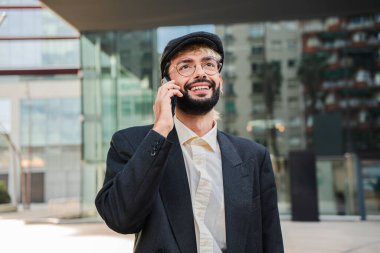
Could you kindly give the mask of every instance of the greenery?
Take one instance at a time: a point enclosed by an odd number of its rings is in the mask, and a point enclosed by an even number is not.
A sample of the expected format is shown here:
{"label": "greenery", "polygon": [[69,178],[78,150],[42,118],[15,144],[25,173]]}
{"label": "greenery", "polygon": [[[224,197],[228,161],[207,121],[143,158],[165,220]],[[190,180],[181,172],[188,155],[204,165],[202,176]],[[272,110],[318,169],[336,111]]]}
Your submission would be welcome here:
{"label": "greenery", "polygon": [[[282,81],[281,68],[280,62],[276,61],[269,62],[265,62],[261,64],[258,69],[257,73],[263,85],[263,91],[266,113],[268,122],[274,119],[274,108],[276,96],[280,93],[281,85]],[[270,124],[272,125],[267,129],[267,136],[269,139],[268,143],[271,151],[276,156],[274,157],[279,157],[280,153],[277,143],[277,131],[274,124]]]}
{"label": "greenery", "polygon": [[3,181],[0,181],[0,204],[10,203],[10,197]]}
{"label": "greenery", "polygon": [[324,54],[320,54],[316,53],[317,54],[307,54],[303,55],[300,66],[297,73],[302,83],[305,87],[308,93],[311,100],[311,106],[312,112],[315,112],[318,94],[321,90],[323,81],[325,77],[325,73],[327,69],[327,64],[326,62],[328,55]]}

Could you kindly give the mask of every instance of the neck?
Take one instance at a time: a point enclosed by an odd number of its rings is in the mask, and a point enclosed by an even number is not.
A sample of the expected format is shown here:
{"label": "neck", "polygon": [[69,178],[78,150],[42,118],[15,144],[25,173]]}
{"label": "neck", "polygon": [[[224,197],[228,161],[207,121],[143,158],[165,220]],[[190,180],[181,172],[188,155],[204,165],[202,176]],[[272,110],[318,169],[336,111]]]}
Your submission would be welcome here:
{"label": "neck", "polygon": [[176,111],[176,115],[179,120],[190,129],[200,137],[204,135],[210,131],[213,128],[215,119],[214,114],[217,113],[213,110],[204,115],[191,115],[183,113],[182,111],[177,108]]}

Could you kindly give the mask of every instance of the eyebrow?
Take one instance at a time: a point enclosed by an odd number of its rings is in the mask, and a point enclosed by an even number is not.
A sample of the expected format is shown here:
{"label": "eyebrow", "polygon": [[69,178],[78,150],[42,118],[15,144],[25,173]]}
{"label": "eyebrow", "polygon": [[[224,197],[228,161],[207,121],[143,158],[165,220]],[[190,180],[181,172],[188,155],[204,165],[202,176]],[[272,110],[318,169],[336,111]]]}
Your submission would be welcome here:
{"label": "eyebrow", "polygon": [[[194,60],[190,58],[186,58],[184,59],[179,61],[177,64],[183,63],[187,63],[194,62]],[[202,58],[201,61],[203,61],[212,60],[210,59],[217,61],[217,59],[216,59],[212,56],[206,56]]]}
{"label": "eyebrow", "polygon": [[203,60],[201,61],[206,60],[212,60],[210,59],[217,61],[217,59],[215,57],[211,56],[207,56],[201,59]]}
{"label": "eyebrow", "polygon": [[183,59],[176,63],[178,64],[183,63],[187,63],[195,61],[194,60],[190,58],[187,58]]}

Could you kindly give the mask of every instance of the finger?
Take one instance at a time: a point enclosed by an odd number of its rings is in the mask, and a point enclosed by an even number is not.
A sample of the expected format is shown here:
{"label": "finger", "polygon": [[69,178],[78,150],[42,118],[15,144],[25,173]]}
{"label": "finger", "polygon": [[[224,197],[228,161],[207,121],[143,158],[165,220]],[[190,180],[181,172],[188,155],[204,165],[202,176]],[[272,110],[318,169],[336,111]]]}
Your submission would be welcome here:
{"label": "finger", "polygon": [[162,83],[161,82],[161,86],[169,83],[173,83],[176,81],[174,80],[169,80],[169,81]]}
{"label": "finger", "polygon": [[163,90],[174,86],[175,85],[175,81],[173,80],[170,81],[163,84],[159,87],[159,90]]}
{"label": "finger", "polygon": [[176,89],[177,90],[181,88],[179,86],[174,84],[175,83],[169,83],[169,82],[161,86],[158,90],[157,95],[160,96],[164,96],[168,91],[172,89]]}
{"label": "finger", "polygon": [[179,96],[183,97],[182,96],[182,93],[179,91],[180,89],[180,87],[176,85],[170,85],[162,87],[159,93],[158,92],[158,96],[162,98],[163,97],[169,95],[169,96],[173,96],[174,92],[173,94],[174,91],[176,95],[180,93],[181,93]]}
{"label": "finger", "polygon": [[166,83],[166,84],[161,86],[160,89],[180,89],[180,87],[174,83]]}
{"label": "finger", "polygon": [[183,96],[182,92],[178,91],[180,90],[171,89],[173,90],[169,90],[167,94],[170,98],[171,97],[176,96],[181,97]]}

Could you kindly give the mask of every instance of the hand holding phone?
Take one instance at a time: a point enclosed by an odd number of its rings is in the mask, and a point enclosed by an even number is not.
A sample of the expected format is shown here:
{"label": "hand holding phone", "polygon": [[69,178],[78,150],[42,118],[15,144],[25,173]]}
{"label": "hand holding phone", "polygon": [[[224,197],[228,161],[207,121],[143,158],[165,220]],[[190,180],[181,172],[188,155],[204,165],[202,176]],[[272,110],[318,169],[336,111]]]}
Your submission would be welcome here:
{"label": "hand holding phone", "polygon": [[176,85],[174,81],[170,81],[170,78],[166,77],[161,80],[161,86],[159,87],[153,109],[154,109],[154,124],[153,129],[157,132],[166,137],[173,128],[174,124],[173,116],[175,111],[176,96],[182,97],[183,96],[178,85]]}
{"label": "hand holding phone", "polygon": [[[171,97],[172,114],[174,117],[175,112],[175,108],[177,100],[177,95],[176,97],[175,95]],[[168,76],[164,76],[161,82],[163,84],[164,84],[170,81],[170,78]]]}

